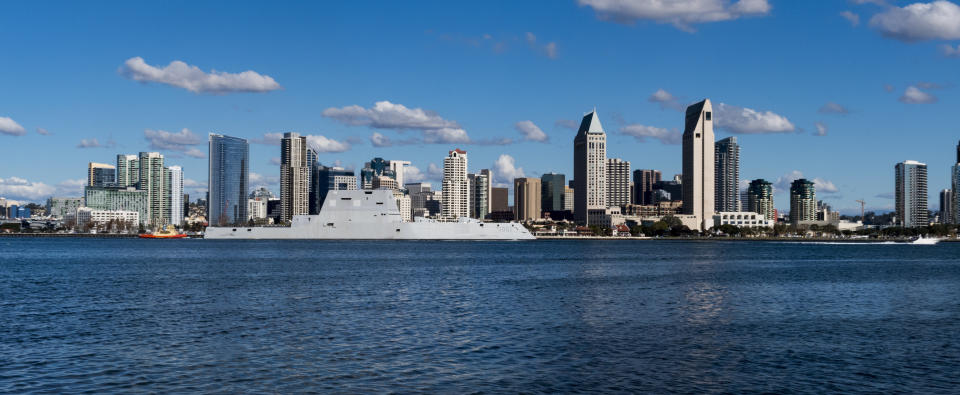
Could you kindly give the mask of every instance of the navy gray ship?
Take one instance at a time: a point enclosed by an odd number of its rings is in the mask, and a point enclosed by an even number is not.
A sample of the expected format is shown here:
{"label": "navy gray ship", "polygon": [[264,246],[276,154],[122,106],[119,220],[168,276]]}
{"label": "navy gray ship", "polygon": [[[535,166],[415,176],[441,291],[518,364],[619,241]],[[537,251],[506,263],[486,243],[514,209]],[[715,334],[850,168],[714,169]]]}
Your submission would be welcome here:
{"label": "navy gray ship", "polygon": [[294,215],[289,226],[223,227],[207,227],[204,237],[208,239],[287,239],[420,240],[531,240],[535,237],[521,224],[515,222],[505,223],[489,223],[470,218],[461,218],[455,222],[418,218],[411,222],[404,222],[391,190],[331,190],[328,194],[318,215]]}

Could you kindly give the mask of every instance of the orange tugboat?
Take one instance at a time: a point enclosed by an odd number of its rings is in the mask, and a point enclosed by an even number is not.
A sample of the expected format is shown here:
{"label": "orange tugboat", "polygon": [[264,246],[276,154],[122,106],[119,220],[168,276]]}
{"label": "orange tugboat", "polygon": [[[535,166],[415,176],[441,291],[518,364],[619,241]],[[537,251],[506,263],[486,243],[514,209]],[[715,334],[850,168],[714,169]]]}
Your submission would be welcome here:
{"label": "orange tugboat", "polygon": [[168,229],[165,225],[161,230],[148,234],[140,234],[139,236],[140,238],[161,239],[172,239],[187,238],[188,235],[180,233],[173,229]]}

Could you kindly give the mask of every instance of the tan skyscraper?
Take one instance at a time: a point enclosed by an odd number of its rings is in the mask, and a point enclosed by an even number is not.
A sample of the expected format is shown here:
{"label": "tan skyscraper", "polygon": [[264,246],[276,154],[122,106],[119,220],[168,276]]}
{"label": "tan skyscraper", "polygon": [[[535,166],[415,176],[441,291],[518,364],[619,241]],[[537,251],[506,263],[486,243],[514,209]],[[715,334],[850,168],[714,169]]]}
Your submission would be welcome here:
{"label": "tan skyscraper", "polygon": [[280,192],[281,206],[281,220],[290,221],[294,215],[302,215],[309,214],[310,166],[307,154],[307,140],[305,136],[301,136],[297,133],[284,133],[281,143],[281,188]]}
{"label": "tan skyscraper", "polygon": [[603,211],[607,208],[606,193],[607,184],[606,177],[607,162],[606,151],[606,136],[595,110],[584,116],[574,141],[574,215],[577,223],[583,225],[589,225],[590,210],[598,210]]}
{"label": "tan skyscraper", "polygon": [[115,182],[115,177],[116,169],[113,165],[91,162],[88,165],[88,178],[87,185],[93,187],[99,187],[112,186]]}
{"label": "tan skyscraper", "polygon": [[441,196],[441,218],[448,220],[457,220],[461,217],[469,217],[469,201],[470,197],[469,188],[469,184],[467,176],[467,151],[456,149],[449,152],[448,156],[444,160]]}
{"label": "tan skyscraper", "polygon": [[538,178],[516,178],[514,181],[514,202],[516,219],[520,221],[533,220],[541,218],[541,180]]}
{"label": "tan skyscraper", "polygon": [[712,106],[709,98],[688,107],[686,111],[685,127],[682,139],[683,173],[682,178],[683,214],[695,216],[698,229],[702,231],[708,229],[712,226],[712,220],[715,207],[715,167],[714,138],[712,114]]}

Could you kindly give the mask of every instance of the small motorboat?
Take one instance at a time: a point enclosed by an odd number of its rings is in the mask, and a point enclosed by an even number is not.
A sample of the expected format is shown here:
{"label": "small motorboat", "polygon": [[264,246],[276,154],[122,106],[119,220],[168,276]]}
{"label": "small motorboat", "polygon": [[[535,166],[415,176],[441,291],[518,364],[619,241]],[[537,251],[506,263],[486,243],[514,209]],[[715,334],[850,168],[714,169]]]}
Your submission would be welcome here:
{"label": "small motorboat", "polygon": [[140,234],[139,237],[141,238],[158,239],[175,239],[186,238],[189,236],[186,234],[177,232],[175,229],[169,228],[168,229],[165,225],[161,230],[146,234]]}
{"label": "small motorboat", "polygon": [[922,235],[912,241],[911,244],[918,245],[934,245],[940,242],[940,238],[924,238]]}

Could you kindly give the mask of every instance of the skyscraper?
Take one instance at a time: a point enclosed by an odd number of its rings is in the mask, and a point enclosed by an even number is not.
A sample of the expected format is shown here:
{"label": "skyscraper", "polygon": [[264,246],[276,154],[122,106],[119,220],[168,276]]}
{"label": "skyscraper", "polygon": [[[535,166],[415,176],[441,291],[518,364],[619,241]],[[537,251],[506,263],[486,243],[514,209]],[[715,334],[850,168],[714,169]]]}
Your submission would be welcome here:
{"label": "skyscraper", "polygon": [[208,196],[207,205],[207,215],[208,223],[212,226],[224,226],[245,223],[248,219],[248,204],[247,197],[249,177],[249,144],[245,139],[217,134],[209,134]]}
{"label": "skyscraper", "polygon": [[640,205],[648,205],[653,204],[652,193],[654,184],[661,181],[662,175],[660,171],[654,170],[641,169],[633,171],[634,193],[633,203]]}
{"label": "skyscraper", "polygon": [[169,202],[169,224],[176,226],[181,226],[184,218],[184,206],[183,181],[183,174],[181,166],[169,166],[166,171],[167,177],[166,181],[168,186]]}
{"label": "skyscraper", "polygon": [[565,178],[565,174],[549,173],[541,175],[541,209],[544,211],[563,211],[564,195],[564,190],[566,186]]}
{"label": "skyscraper", "polygon": [[927,184],[927,168],[926,164],[911,160],[908,160],[895,165],[895,202],[897,222],[900,226],[909,227],[928,226]]}
{"label": "skyscraper", "polygon": [[764,215],[766,219],[772,220],[776,220],[774,212],[773,192],[772,183],[762,179],[756,179],[751,181],[747,189],[746,193],[748,197],[746,211],[758,213]]}
{"label": "skyscraper", "polygon": [[622,207],[630,204],[630,162],[617,158],[608,158],[606,164],[606,199],[608,207]]}
{"label": "skyscraper", "polygon": [[940,191],[939,201],[940,205],[940,209],[939,213],[940,223],[953,223],[952,204],[953,200],[952,195],[952,189],[944,189]]}
{"label": "skyscraper", "polygon": [[471,196],[469,200],[471,217],[479,219],[484,219],[491,211],[491,202],[490,200],[492,175],[489,169],[482,169],[479,173],[475,174],[472,173],[468,174],[469,192]]}
{"label": "skyscraper", "polygon": [[537,178],[516,178],[514,181],[514,204],[515,218],[520,221],[541,219],[541,180]]}
{"label": "skyscraper", "polygon": [[135,187],[139,181],[139,161],[137,155],[129,155],[122,154],[117,155],[116,176],[116,184],[120,187]]}
{"label": "skyscraper", "polygon": [[396,173],[390,162],[379,157],[375,157],[370,162],[366,162],[364,166],[360,171],[360,183],[359,187],[362,189],[373,189],[373,182],[376,177],[384,176],[396,179]]}
{"label": "skyscraper", "polygon": [[683,214],[695,216],[699,231],[710,229],[715,207],[714,201],[715,185],[715,170],[714,139],[712,115],[712,106],[709,98],[688,107],[685,116],[685,127],[682,139],[683,170],[682,181]]}
{"label": "skyscraper", "polygon": [[441,196],[441,218],[454,221],[461,217],[469,217],[469,184],[467,178],[467,152],[459,149],[456,149],[449,152],[444,161]]}
{"label": "skyscraper", "polygon": [[739,211],[740,206],[739,201],[739,187],[740,149],[735,136],[719,140],[715,144],[715,211],[720,212],[728,212]]}
{"label": "skyscraper", "polygon": [[563,203],[563,210],[573,213],[574,209],[574,189],[568,186],[564,186]]}
{"label": "skyscraper", "polygon": [[157,152],[140,152],[139,157],[139,188],[147,193],[148,204],[147,219],[145,222],[154,226],[168,224],[169,222],[169,195],[167,189],[166,177],[164,163],[164,156]]}
{"label": "skyscraper", "polygon": [[357,190],[357,178],[352,170],[346,170],[341,167],[329,167],[321,165],[317,165],[311,172],[311,194],[309,206],[309,210],[311,214],[319,214],[326,197],[330,190]]}
{"label": "skyscraper", "polygon": [[790,190],[790,222],[797,225],[800,221],[812,221],[816,220],[817,204],[814,182],[804,179],[797,179],[792,182]]}
{"label": "skyscraper", "polygon": [[960,224],[960,199],[960,162],[959,162],[951,167],[951,185],[952,189],[951,200],[951,206],[950,208],[952,216],[949,223]]}
{"label": "skyscraper", "polygon": [[508,188],[502,187],[492,187],[491,190],[491,212],[505,212],[509,211],[509,199]]}
{"label": "skyscraper", "polygon": [[589,226],[590,210],[599,210],[603,211],[607,208],[606,195],[606,136],[595,110],[584,116],[574,140],[574,212],[576,223]]}
{"label": "skyscraper", "polygon": [[286,132],[281,140],[281,178],[280,182],[281,216],[281,221],[290,221],[294,215],[300,215],[309,214],[310,168],[307,143],[306,137],[293,132]]}
{"label": "skyscraper", "polygon": [[389,160],[389,166],[390,170],[392,170],[394,174],[394,178],[397,183],[401,188],[405,185],[404,172],[404,168],[410,165],[412,163],[408,161],[394,160]]}
{"label": "skyscraper", "polygon": [[87,185],[94,187],[102,187],[115,185],[116,177],[116,169],[113,165],[91,162],[88,165],[88,176]]}

